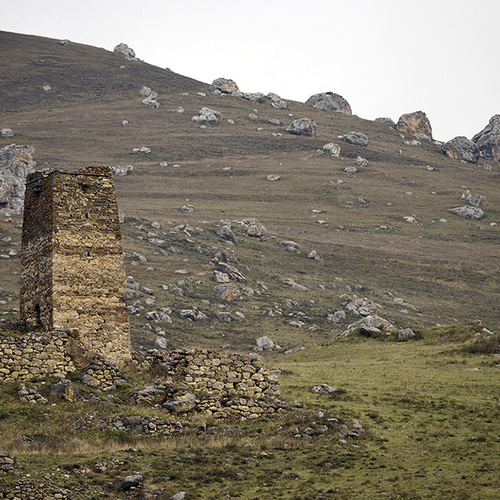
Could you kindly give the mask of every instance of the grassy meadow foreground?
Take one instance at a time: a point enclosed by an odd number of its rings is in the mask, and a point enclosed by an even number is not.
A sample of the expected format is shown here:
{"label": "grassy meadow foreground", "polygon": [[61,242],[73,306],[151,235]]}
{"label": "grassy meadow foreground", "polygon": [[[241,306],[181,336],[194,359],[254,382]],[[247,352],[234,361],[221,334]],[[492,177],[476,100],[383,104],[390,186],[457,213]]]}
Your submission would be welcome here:
{"label": "grassy meadow foreground", "polygon": [[[185,491],[188,498],[311,498],[432,498],[497,499],[500,485],[498,478],[500,447],[498,430],[500,388],[498,357],[488,352],[492,347],[477,341],[476,326],[464,326],[419,331],[419,339],[408,343],[358,336],[316,346],[301,352],[272,359],[271,364],[281,369],[282,396],[289,404],[288,414],[261,422],[225,422],[179,417],[184,429],[179,435],[164,438],[107,430],[99,431],[93,426],[81,429],[77,424],[92,414],[95,421],[104,416],[145,414],[146,410],[129,406],[124,393],[99,394],[100,403],[64,403],[49,398],[49,404],[31,406],[18,402],[14,385],[2,384],[0,430],[3,445],[16,457],[16,477],[50,483],[71,489],[78,498],[115,498],[128,495],[119,492],[120,480],[136,471],[143,475],[145,484],[164,491],[158,498],[168,498],[176,492]],[[351,430],[354,419],[364,428],[357,437],[341,434],[345,424]],[[333,386],[336,392],[315,394],[310,388],[321,384]],[[7,478],[0,476],[0,489]],[[206,430],[200,433],[200,424],[206,424]]]}

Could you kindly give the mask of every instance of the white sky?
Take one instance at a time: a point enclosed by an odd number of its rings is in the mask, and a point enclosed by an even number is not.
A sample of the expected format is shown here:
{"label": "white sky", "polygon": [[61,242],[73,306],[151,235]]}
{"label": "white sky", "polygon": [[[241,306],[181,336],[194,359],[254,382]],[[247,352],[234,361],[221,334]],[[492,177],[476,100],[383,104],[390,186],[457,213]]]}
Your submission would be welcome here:
{"label": "white sky", "polygon": [[0,30],[71,40],[111,50],[122,41],[135,50],[136,56],[147,62],[208,83],[219,77],[231,78],[246,92],[275,92],[285,98],[304,102],[311,94],[327,91],[339,93],[349,101],[355,115],[368,119],[387,115],[396,121],[401,114],[419,110],[425,111],[431,122],[435,139],[448,140],[458,135],[470,137],[481,130],[494,114],[500,113],[500,40],[497,33],[500,20],[500,0],[280,0],[2,0]]}

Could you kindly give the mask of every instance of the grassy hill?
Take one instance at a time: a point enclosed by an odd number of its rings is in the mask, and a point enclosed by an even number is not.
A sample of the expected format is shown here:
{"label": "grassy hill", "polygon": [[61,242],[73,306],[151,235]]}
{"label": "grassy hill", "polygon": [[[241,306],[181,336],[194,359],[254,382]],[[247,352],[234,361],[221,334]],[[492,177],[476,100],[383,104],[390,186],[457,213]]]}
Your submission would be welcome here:
{"label": "grassy hill", "polygon": [[[446,158],[438,145],[425,142],[413,147],[390,125],[314,108],[289,100],[287,109],[275,109],[267,99],[260,103],[233,96],[215,96],[204,83],[97,48],[71,43],[64,47],[57,40],[0,32],[0,128],[11,127],[16,137],[0,139],[0,148],[11,143],[34,145],[38,167],[73,169],[89,165],[134,166],[132,173],[115,179],[119,206],[126,216],[122,226],[127,273],[142,285],[130,301],[137,311],[131,316],[134,348],[144,350],[153,347],[160,328],[170,347],[203,346],[248,352],[264,334],[288,350],[307,348],[292,355],[266,354],[272,364],[282,369],[282,386],[286,401],[301,400],[304,406],[281,422],[245,425],[244,436],[205,441],[189,435],[177,441],[131,438],[116,434],[73,433],[71,446],[52,445],[55,430],[38,428],[42,412],[68,427],[82,414],[128,411],[116,401],[116,406],[75,404],[71,419],[64,408],[27,408],[16,400],[14,387],[4,388],[1,424],[7,438],[0,444],[18,455],[24,471],[41,480],[49,467],[57,484],[96,483],[96,496],[117,495],[108,483],[127,470],[142,469],[150,482],[171,492],[190,487],[190,498],[221,498],[221,493],[243,498],[413,498],[494,498],[496,494],[498,401],[498,360],[492,353],[474,356],[463,348],[485,327],[496,332],[500,326],[500,263],[498,227],[490,224],[500,221],[499,165],[482,160],[476,165]],[[345,294],[363,296],[381,305],[378,313],[399,327],[422,329],[423,340],[405,344],[358,338],[333,341],[357,316],[352,313],[334,324],[326,316],[344,308]],[[0,260],[0,317],[14,320],[18,315],[20,218],[0,219],[0,254],[18,253]],[[309,427],[320,410],[348,421],[358,418],[369,431],[355,446],[339,445],[333,437],[290,438],[292,427]],[[211,262],[217,250],[234,252],[238,270],[246,276],[241,300],[227,303],[215,296]],[[484,220],[468,221],[448,211],[459,205],[464,186],[488,199]],[[128,465],[70,481],[59,471],[78,470],[118,456]],[[294,118],[309,117],[318,123],[317,137],[297,137],[284,131]],[[221,112],[219,123],[202,128],[190,120],[204,106]],[[336,397],[313,397],[309,388],[318,383],[338,384],[342,390]],[[261,239],[248,237],[242,219],[257,218],[268,230]],[[148,110],[139,91],[144,84],[157,92],[161,108]],[[369,137],[368,147],[352,146],[337,137],[352,131],[361,132]],[[147,319],[146,312],[170,307],[172,324],[161,324]],[[222,221],[231,221],[237,245],[222,240],[215,232]],[[182,319],[178,312],[195,306],[208,317],[196,323]],[[332,140],[341,146],[340,158],[324,157],[321,147]],[[353,175],[343,171],[360,155],[370,162]],[[277,245],[282,240],[293,240],[301,246],[301,252],[289,252]],[[30,439],[40,435],[40,446],[19,442],[18,427]],[[219,319],[220,312],[231,312],[231,322]],[[150,242],[151,238],[165,240],[163,249]],[[206,476],[199,477],[199,464],[209,468]],[[406,223],[404,216],[414,216],[418,224]],[[290,288],[288,278],[306,289]],[[267,181],[267,175],[280,175],[280,181]],[[445,336],[435,324],[448,325]],[[271,125],[268,119],[279,119],[283,125]],[[132,151],[145,145],[150,153]],[[321,259],[307,258],[314,249]],[[473,320],[482,320],[482,327],[471,326]],[[195,212],[180,211],[188,203]],[[126,450],[139,447],[139,456]]]}

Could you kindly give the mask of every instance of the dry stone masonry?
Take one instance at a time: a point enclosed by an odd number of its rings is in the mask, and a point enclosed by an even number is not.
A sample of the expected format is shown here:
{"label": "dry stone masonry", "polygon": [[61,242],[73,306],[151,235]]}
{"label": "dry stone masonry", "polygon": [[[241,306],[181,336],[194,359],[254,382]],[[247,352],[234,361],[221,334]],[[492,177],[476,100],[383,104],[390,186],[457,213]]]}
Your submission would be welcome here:
{"label": "dry stone masonry", "polygon": [[95,354],[102,354],[112,361],[125,362],[131,358],[130,331],[126,301],[126,289],[118,211],[111,167],[89,167],[73,173],[57,171],[32,173],[27,179],[23,228],[22,247],[21,318],[30,329],[47,331],[58,330],[71,332],[86,349]]}

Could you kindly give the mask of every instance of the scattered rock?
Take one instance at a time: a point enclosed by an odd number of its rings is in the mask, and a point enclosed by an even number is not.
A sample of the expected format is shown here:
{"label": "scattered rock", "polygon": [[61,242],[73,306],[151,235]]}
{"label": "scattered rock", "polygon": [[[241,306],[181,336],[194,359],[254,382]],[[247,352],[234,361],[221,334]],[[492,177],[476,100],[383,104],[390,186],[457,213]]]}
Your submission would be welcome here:
{"label": "scattered rock", "polygon": [[418,224],[418,222],[415,217],[411,216],[404,216],[403,219],[407,222],[413,224]]}
{"label": "scattered rock", "polygon": [[289,278],[285,278],[282,283],[285,285],[298,290],[307,291],[308,289],[307,287],[300,284],[294,281],[293,279]]}
{"label": "scattered rock", "polygon": [[213,278],[215,282],[220,283],[229,283],[230,279],[228,274],[215,270],[213,273]]}
{"label": "scattered rock", "polygon": [[230,79],[220,78],[213,80],[210,90],[214,93],[218,94],[241,95],[237,83]]}
{"label": "scattered rock", "polygon": [[287,104],[279,95],[269,92],[266,97],[271,100],[271,104],[274,108],[279,109],[285,109],[287,108]]}
{"label": "scattered rock", "polygon": [[396,126],[397,129],[404,133],[415,136],[418,134],[424,134],[428,140],[432,140],[432,130],[430,122],[427,117],[425,113],[421,111],[417,111],[412,113],[404,114],[400,117]]}
{"label": "scattered rock", "polygon": [[70,40],[66,39],[64,39],[59,41],[59,44],[63,46],[66,46],[70,44]]}
{"label": "scattered rock", "polygon": [[411,328],[407,328],[403,329],[399,329],[397,335],[397,339],[400,341],[407,341],[412,339],[416,337],[416,335]]}
{"label": "scattered rock", "polygon": [[11,472],[14,468],[14,460],[10,457],[8,452],[3,450],[0,450],[0,471],[6,472]]}
{"label": "scattered rock", "polygon": [[272,175],[268,175],[266,179],[269,181],[278,181],[282,178],[278,175],[276,175],[270,174]]}
{"label": "scattered rock", "polygon": [[4,128],[2,129],[1,130],[1,137],[4,137],[9,138],[14,136],[15,135],[13,130],[10,128]]}
{"label": "scattered rock", "polygon": [[125,166],[111,166],[113,174],[119,176],[123,176],[127,175],[133,171],[134,167],[132,165],[129,165]]}
{"label": "scattered rock", "polygon": [[339,157],[341,149],[339,145],[332,143],[326,143],[328,144],[323,145],[323,153],[328,156],[335,157]]}
{"label": "scattered rock", "polygon": [[351,132],[349,133],[344,135],[343,138],[344,141],[351,144],[360,146],[365,147],[368,145],[368,138],[365,134],[357,132]]}
{"label": "scattered rock", "polygon": [[484,158],[493,161],[500,162],[500,114],[495,115],[489,120],[489,124],[481,131],[472,138],[472,141],[477,144],[480,151],[480,155]]}
{"label": "scattered rock", "polygon": [[479,208],[474,207],[465,205],[466,206],[457,207],[449,210],[459,215],[464,218],[469,219],[478,220],[484,217],[484,211]]}
{"label": "scattered rock", "polygon": [[191,309],[186,309],[182,310],[179,312],[179,316],[184,319],[188,319],[194,321],[199,321],[206,320],[207,316],[203,313],[195,308]]}
{"label": "scattered rock", "polygon": [[358,169],[356,167],[352,166],[348,166],[344,168],[343,171],[350,174],[354,174],[358,172]]}
{"label": "scattered rock", "polygon": [[385,319],[377,315],[370,315],[363,318],[356,322],[349,325],[346,330],[339,335],[339,338],[344,337],[354,332],[360,331],[361,327],[366,327],[368,326],[378,328],[379,330],[394,329],[394,325]]}
{"label": "scattered rock", "polygon": [[226,241],[231,241],[232,243],[236,245],[237,241],[236,237],[231,229],[231,227],[227,225],[223,225],[216,229],[216,234]]}
{"label": "scattered rock", "polygon": [[194,212],[195,210],[194,206],[189,204],[188,205],[184,205],[181,209],[182,212]]}
{"label": "scattered rock", "polygon": [[44,92],[49,92],[53,89],[52,88],[50,85],[46,84],[42,86],[42,88]]}
{"label": "scattered rock", "polygon": [[265,336],[261,336],[263,337],[259,337],[256,341],[256,343],[259,348],[266,349],[272,349],[275,345],[274,341],[272,341],[269,337]]}
{"label": "scattered rock", "polygon": [[120,43],[114,48],[114,52],[118,54],[123,55],[127,60],[132,61],[136,60],[135,54],[134,50],[124,43]]}
{"label": "scattered rock", "polygon": [[215,110],[211,109],[207,107],[203,107],[199,112],[199,115],[191,117],[193,122],[202,124],[205,123],[211,124],[215,124],[220,117],[221,117],[221,113]]}
{"label": "scattered rock", "polygon": [[62,380],[56,383],[51,386],[51,394],[59,398],[67,401],[72,402],[76,399],[76,392],[74,384],[69,380]]}
{"label": "scattered rock", "polygon": [[214,288],[217,297],[224,300],[228,301],[232,301],[236,300],[240,297],[241,293],[239,289],[236,285],[231,283],[227,284],[222,284]]}
{"label": "scattered rock", "polygon": [[461,196],[460,200],[465,200],[471,205],[477,208],[481,208],[487,205],[487,200],[485,196],[479,195],[472,196],[470,192],[471,191],[467,189]]}
{"label": "scattered rock", "polygon": [[218,265],[217,271],[218,271],[225,274],[229,276],[230,279],[240,282],[245,282],[246,280],[245,276],[243,274],[239,272],[237,268],[228,264],[224,262],[219,262]]}
{"label": "scattered rock", "polygon": [[281,240],[278,245],[282,247],[291,252],[295,251],[300,253],[301,249],[300,245],[295,242],[291,240]]}
{"label": "scattered rock", "polygon": [[260,92],[255,92],[257,93],[243,93],[242,92],[241,97],[247,100],[254,102],[263,102],[265,98],[264,94]]}
{"label": "scattered rock", "polygon": [[176,493],[169,498],[169,500],[185,500],[186,494],[186,492],[182,491]]}
{"label": "scattered rock", "polygon": [[149,94],[147,94],[147,97],[141,102],[149,108],[154,109],[156,109],[160,107],[160,103],[155,99],[158,97],[158,94],[147,87],[143,87],[142,91],[143,90],[149,90]]}
{"label": "scattered rock", "polygon": [[368,165],[368,161],[367,159],[360,156],[359,155],[356,159],[356,162],[357,166],[361,167],[365,167]]}
{"label": "scattered rock", "polygon": [[269,123],[273,125],[282,125],[281,121],[278,119],[269,119],[268,122]]}
{"label": "scattered rock", "polygon": [[351,297],[348,297],[344,304],[347,310],[352,312],[357,315],[366,316],[376,313],[378,309],[382,307],[381,305],[374,302],[369,299],[365,298],[359,298],[355,295]]}
{"label": "scattered rock", "polygon": [[300,135],[313,137],[316,135],[317,127],[316,122],[308,118],[301,118],[293,121],[289,127],[285,130],[288,132],[295,135]]}
{"label": "scattered rock", "polygon": [[140,95],[144,96],[148,96],[152,93],[152,89],[150,87],[144,86],[140,89]]}
{"label": "scattered rock", "polygon": [[313,250],[308,254],[308,258],[314,260],[320,260],[320,257],[315,250]]}
{"label": "scattered rock", "polygon": [[331,92],[326,92],[313,95],[307,99],[306,104],[311,106],[317,109],[324,110],[331,110],[349,115],[352,115],[352,111],[348,101],[338,94]]}
{"label": "scattered rock", "polygon": [[321,385],[313,386],[311,389],[312,392],[319,394],[323,393],[330,394],[337,392],[337,389],[333,387],[326,384],[319,384]]}
{"label": "scattered rock", "polygon": [[143,483],[143,476],[139,474],[136,474],[125,477],[121,483],[120,488],[121,491],[128,491],[132,488],[136,488]]}

